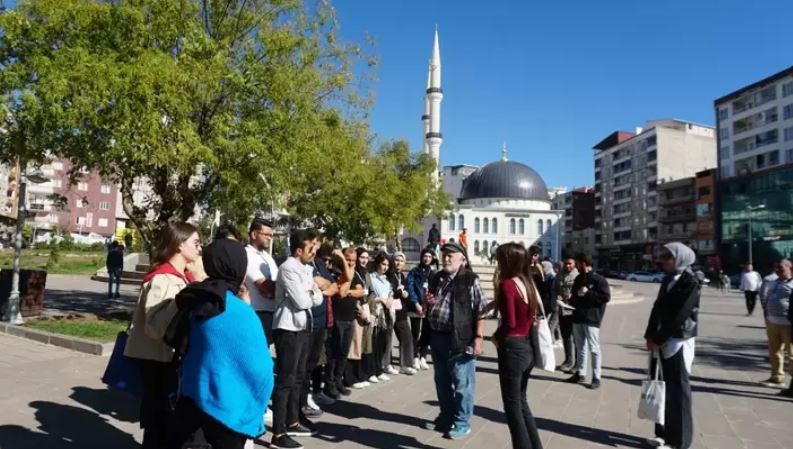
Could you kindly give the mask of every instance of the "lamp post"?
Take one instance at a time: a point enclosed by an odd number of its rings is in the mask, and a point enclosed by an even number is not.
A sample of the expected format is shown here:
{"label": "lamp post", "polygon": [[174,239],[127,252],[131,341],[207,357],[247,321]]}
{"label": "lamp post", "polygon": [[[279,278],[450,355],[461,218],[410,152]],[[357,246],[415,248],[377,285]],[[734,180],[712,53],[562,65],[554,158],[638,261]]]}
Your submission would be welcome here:
{"label": "lamp post", "polygon": [[765,204],[761,204],[754,206],[747,206],[748,216],[748,263],[753,266],[753,247],[752,224],[752,214],[756,211],[765,209]]}
{"label": "lamp post", "polygon": [[26,215],[26,185],[27,181],[37,184],[43,183],[49,180],[39,171],[28,174],[24,173],[25,164],[20,164],[21,173],[19,179],[16,229],[14,239],[14,254],[11,290],[4,320],[12,324],[19,325],[24,323],[20,310],[20,297],[19,286],[21,257],[22,245],[22,236]]}

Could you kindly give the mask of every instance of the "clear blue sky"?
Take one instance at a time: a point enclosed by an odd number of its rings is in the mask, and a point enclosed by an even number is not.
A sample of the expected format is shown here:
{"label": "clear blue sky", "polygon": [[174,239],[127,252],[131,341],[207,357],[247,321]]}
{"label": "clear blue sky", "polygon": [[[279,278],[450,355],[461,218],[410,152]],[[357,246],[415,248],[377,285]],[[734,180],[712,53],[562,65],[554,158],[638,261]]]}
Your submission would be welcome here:
{"label": "clear blue sky", "polygon": [[443,75],[442,132],[445,139],[441,148],[442,164],[482,164],[499,158],[502,142],[507,141],[510,159],[528,164],[540,172],[549,186],[592,185],[592,146],[615,129],[632,130],[649,119],[676,118],[714,125],[713,100],[793,64],[791,25],[793,21],[793,0],[694,0],[638,1],[632,0],[520,1],[487,2],[426,0],[395,1],[334,0],[342,38],[361,42],[366,32],[375,38],[379,63],[371,125],[381,140],[408,138],[413,149],[420,150],[423,97],[435,23],[439,26]]}

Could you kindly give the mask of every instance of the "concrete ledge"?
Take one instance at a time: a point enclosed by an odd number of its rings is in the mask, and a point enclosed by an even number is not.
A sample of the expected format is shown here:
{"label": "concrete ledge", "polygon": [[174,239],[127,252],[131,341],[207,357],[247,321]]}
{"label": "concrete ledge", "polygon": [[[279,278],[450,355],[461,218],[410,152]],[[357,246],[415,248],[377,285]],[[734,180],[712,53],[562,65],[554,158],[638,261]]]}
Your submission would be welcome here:
{"label": "concrete ledge", "polygon": [[0,323],[0,333],[4,333],[10,335],[28,339],[42,343],[56,346],[84,353],[101,356],[106,356],[112,353],[114,346],[114,342],[104,343],[94,341],[66,335],[52,333],[4,323]]}

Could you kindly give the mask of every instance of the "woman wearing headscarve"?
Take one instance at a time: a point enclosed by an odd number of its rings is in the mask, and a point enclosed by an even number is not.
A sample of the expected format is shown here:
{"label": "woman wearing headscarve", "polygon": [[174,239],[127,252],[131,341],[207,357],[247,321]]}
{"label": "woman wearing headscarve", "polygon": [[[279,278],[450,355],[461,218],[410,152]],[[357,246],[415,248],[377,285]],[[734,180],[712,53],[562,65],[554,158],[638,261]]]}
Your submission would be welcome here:
{"label": "woman wearing headscarve", "polygon": [[691,448],[693,436],[692,396],[689,378],[694,357],[700,295],[700,284],[690,267],[697,260],[693,250],[678,241],[665,245],[660,257],[662,268],[666,273],[651,313],[645,335],[648,350],[656,354],[651,371],[655,370],[654,365],[660,360],[663,376],[666,386],[664,425],[656,424],[655,433],[657,437],[647,440],[652,446],[681,449]]}
{"label": "woman wearing headscarve", "polygon": [[215,449],[243,449],[246,438],[257,438],[265,432],[262,419],[273,388],[273,364],[261,324],[252,308],[239,297],[247,265],[245,249],[240,243],[227,239],[215,241],[205,249],[202,259],[208,278],[202,282],[188,286],[176,296],[175,301],[181,311],[190,311],[189,328],[186,333],[188,342],[181,367],[180,395],[176,407],[176,441],[173,447],[182,447],[198,429],[202,429],[207,442]]}

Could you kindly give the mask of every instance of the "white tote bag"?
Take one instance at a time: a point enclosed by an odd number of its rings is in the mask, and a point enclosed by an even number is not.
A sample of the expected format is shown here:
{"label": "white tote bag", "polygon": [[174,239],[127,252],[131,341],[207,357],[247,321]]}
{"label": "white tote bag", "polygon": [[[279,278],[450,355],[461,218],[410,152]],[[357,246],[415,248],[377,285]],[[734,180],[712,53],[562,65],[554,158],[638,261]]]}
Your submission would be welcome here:
{"label": "white tote bag", "polygon": [[[542,315],[536,317],[531,331],[531,336],[534,352],[535,366],[545,371],[551,372],[555,372],[556,362],[552,334],[549,326],[540,295],[535,286],[535,296],[538,300],[538,304]],[[527,293],[523,284],[519,279],[513,278],[513,280],[516,284],[520,293],[525,300],[527,297]]]}
{"label": "white tote bag", "polygon": [[[663,425],[665,413],[665,382],[660,379],[660,369],[661,361],[658,357],[653,375],[648,366],[648,379],[643,381],[640,401],[638,409],[638,418],[648,420]],[[652,362],[652,353],[650,356],[650,367]]]}

